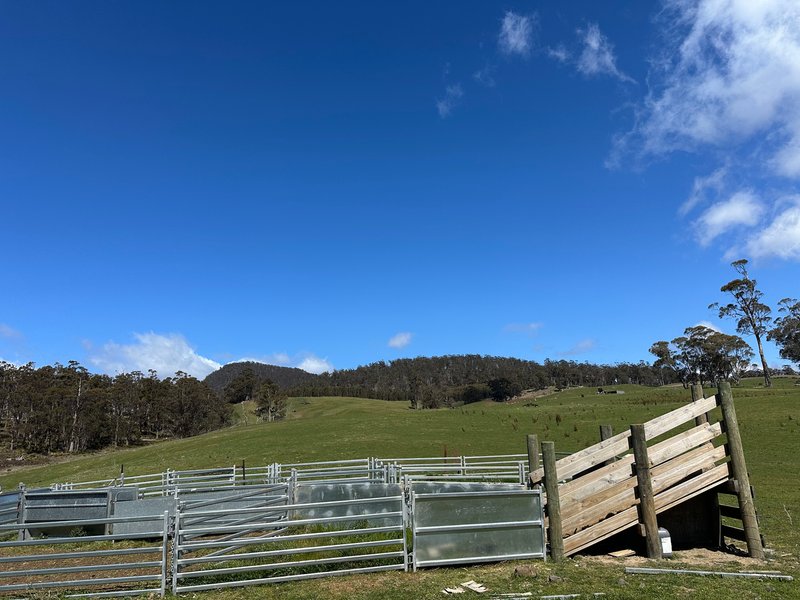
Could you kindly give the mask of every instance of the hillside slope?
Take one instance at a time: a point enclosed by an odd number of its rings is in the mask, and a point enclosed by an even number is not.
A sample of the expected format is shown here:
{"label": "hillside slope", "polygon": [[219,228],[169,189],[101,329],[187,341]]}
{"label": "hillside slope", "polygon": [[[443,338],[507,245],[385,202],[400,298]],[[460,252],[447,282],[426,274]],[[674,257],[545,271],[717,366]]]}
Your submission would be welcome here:
{"label": "hillside slope", "polygon": [[269,380],[276,384],[283,389],[295,387],[313,382],[318,376],[298,368],[284,367],[249,361],[245,361],[227,364],[207,376],[203,381],[218,393],[222,393],[226,386],[247,369],[252,370],[257,380],[261,382]]}

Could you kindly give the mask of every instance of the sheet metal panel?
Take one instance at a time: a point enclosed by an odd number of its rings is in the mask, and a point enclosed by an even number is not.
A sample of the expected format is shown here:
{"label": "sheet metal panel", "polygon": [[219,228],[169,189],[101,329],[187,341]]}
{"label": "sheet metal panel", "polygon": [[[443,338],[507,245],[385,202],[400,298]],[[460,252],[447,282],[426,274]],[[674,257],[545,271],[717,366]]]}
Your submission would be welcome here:
{"label": "sheet metal panel", "polygon": [[[22,532],[23,537],[34,537],[44,535],[52,537],[71,535],[76,533],[57,526],[46,524],[61,521],[76,521],[102,519],[109,516],[110,496],[108,490],[84,490],[80,491],[59,491],[25,492],[23,498],[22,523],[27,524],[36,524],[36,527],[30,527]],[[106,525],[88,525],[82,528],[83,533],[87,535],[98,535],[106,533]]]}
{"label": "sheet metal panel", "polygon": [[[296,501],[300,504],[309,504],[373,498],[386,498],[386,503],[371,503],[367,505],[360,505],[356,503],[331,506],[308,507],[295,511],[296,518],[334,517],[339,516],[357,516],[367,513],[385,513],[398,511],[398,498],[402,497],[403,492],[401,484],[363,483],[315,483],[311,484],[299,483],[296,488]],[[381,524],[389,525],[402,524],[402,519],[399,517],[381,520]]]}
{"label": "sheet metal panel", "polygon": [[114,518],[118,517],[120,521],[113,524],[113,534],[121,536],[156,531],[161,527],[162,519],[158,518],[151,521],[123,521],[127,517],[137,517],[162,514],[167,511],[170,517],[174,516],[176,508],[176,500],[172,497],[156,497],[129,501],[116,502],[113,507]]}
{"label": "sheet metal panel", "polygon": [[496,490],[427,494],[412,493],[413,564],[415,569],[421,566],[434,566],[545,557],[545,545],[541,493],[537,490]]}

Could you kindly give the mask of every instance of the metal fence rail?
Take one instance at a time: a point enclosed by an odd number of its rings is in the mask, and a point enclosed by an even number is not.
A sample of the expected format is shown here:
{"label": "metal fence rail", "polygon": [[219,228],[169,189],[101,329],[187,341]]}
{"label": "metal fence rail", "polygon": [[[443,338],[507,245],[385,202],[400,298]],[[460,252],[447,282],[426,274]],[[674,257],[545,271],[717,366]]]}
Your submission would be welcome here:
{"label": "metal fence rail", "polygon": [[[350,499],[340,501],[290,504],[280,507],[281,518],[276,519],[276,509],[264,508],[229,509],[191,512],[191,518],[250,517],[246,523],[217,526],[186,525],[186,517],[180,510],[176,516],[173,567],[173,593],[246,586],[267,583],[315,578],[336,575],[406,569],[408,564],[404,527],[405,504],[402,495],[388,497]],[[307,516],[334,512],[344,507],[348,514],[331,516]]]}
{"label": "metal fence rail", "polygon": [[[79,532],[99,527],[113,531],[114,525],[123,522],[144,521],[160,523],[160,528],[132,535],[126,534],[77,535],[49,538],[29,538],[25,532],[32,524],[0,525],[0,560],[0,593],[67,588],[76,592],[70,597],[102,597],[156,594],[163,596],[167,586],[168,566],[167,550],[169,531],[169,515],[165,514],[137,517],[95,519],[49,522],[60,530]],[[111,547],[113,542],[125,542],[119,547]]]}
{"label": "metal fence rail", "polygon": [[294,475],[298,481],[309,483],[328,482],[370,482],[399,483],[405,473],[416,478],[431,477],[457,476],[465,480],[488,481],[512,481],[517,479],[520,471],[525,471],[520,482],[524,482],[528,467],[526,454],[511,454],[507,455],[373,458],[307,462],[303,463],[276,463],[245,468],[244,464],[228,467],[178,471],[169,469],[165,472],[130,476],[123,473],[113,478],[88,482],[52,484],[52,489],[80,489],[104,487],[134,486],[138,488],[140,497],[167,496],[193,491],[208,490],[285,481]]}

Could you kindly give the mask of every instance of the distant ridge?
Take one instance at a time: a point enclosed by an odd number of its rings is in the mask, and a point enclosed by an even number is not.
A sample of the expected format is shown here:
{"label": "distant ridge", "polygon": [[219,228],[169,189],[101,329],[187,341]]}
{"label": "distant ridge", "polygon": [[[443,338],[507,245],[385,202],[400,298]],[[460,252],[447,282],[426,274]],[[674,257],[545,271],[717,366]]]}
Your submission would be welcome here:
{"label": "distant ridge", "polygon": [[276,366],[252,361],[245,361],[227,364],[207,376],[204,380],[206,384],[218,393],[222,392],[226,386],[248,368],[252,370],[256,378],[260,381],[270,380],[281,388],[286,389],[305,384],[311,383],[318,376],[297,368]]}

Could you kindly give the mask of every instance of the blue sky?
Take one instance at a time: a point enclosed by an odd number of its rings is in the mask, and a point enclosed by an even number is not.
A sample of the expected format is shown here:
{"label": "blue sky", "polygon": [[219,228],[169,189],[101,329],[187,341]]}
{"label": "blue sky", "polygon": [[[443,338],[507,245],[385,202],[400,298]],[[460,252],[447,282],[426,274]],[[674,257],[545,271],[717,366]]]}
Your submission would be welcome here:
{"label": "blue sky", "polygon": [[[181,369],[201,377],[218,365],[246,358],[318,371],[410,356],[469,353],[600,362],[649,360],[649,345],[703,321],[732,333],[706,305],[723,299],[718,287],[735,276],[728,263],[745,256],[769,303],[800,294],[800,6],[790,0],[619,2],[404,3],[16,2],[0,0],[0,188],[3,273],[0,300],[0,358],[16,363],[78,360],[97,372],[155,368],[164,376]],[[768,343],[768,360],[779,365],[777,350]]]}

